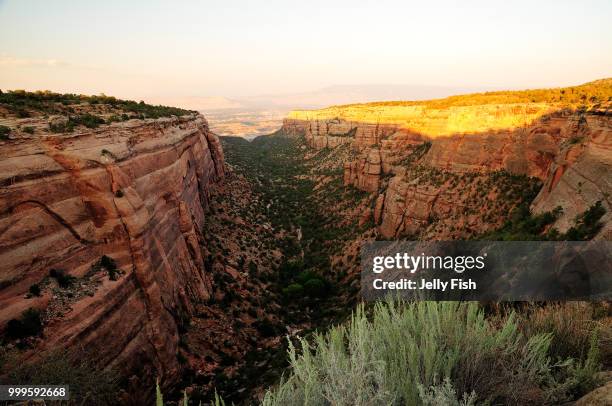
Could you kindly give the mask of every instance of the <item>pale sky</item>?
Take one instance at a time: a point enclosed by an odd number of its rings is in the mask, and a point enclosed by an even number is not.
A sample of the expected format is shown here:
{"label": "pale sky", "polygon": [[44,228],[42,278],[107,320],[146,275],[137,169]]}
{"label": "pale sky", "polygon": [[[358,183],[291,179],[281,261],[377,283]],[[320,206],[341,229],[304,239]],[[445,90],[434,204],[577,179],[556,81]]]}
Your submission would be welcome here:
{"label": "pale sky", "polygon": [[364,84],[395,84],[519,88],[573,85],[612,75],[612,1],[469,1],[356,1],[316,0],[204,1],[110,0],[98,1],[68,0],[0,0],[0,89],[48,89],[56,91],[92,94],[102,93],[128,98],[202,96],[242,97],[263,94],[306,92],[333,85]]}

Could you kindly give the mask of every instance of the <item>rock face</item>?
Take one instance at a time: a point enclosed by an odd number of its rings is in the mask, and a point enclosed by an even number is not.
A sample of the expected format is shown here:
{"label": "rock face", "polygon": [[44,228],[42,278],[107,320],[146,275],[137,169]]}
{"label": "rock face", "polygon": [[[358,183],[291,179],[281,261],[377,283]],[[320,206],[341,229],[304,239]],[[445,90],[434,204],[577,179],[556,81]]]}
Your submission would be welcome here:
{"label": "rock face", "polygon": [[[45,322],[44,339],[37,342],[31,356],[45,350],[82,348],[97,366],[113,366],[125,373],[139,372],[139,378],[149,382],[157,377],[167,384],[178,380],[180,369],[177,361],[178,331],[182,320],[192,312],[195,304],[208,299],[211,292],[211,279],[206,274],[200,246],[210,190],[224,177],[223,154],[217,137],[209,131],[207,122],[202,116],[195,114],[181,117],[128,121],[68,134],[49,135],[5,143],[0,148],[0,324],[3,330],[10,319],[17,318],[27,308],[40,309]],[[61,270],[76,278],[69,293],[64,292],[49,275],[51,269]],[[101,259],[105,255],[116,262],[120,275],[112,275]],[[34,283],[43,288],[40,296],[28,297],[27,292]]]}
{"label": "rock face", "polygon": [[575,404],[577,406],[604,406],[612,404],[612,380],[606,384],[594,390],[588,394],[578,400]]}
{"label": "rock face", "polygon": [[366,156],[365,154],[360,158],[351,162],[346,162],[344,165],[344,185],[352,185],[361,190],[371,192],[375,192],[379,190],[380,177],[382,172],[380,151],[375,148],[370,148]]}
{"label": "rock face", "polygon": [[612,117],[608,115],[586,115],[583,120],[568,121],[566,127],[561,129],[565,139],[547,170],[543,187],[533,204],[533,209],[537,212],[549,211],[558,206],[563,207],[563,212],[557,223],[558,228],[563,231],[570,227],[574,218],[588,208],[594,201],[601,200],[607,210],[602,220],[604,227],[597,237],[608,240],[612,239],[612,202],[611,198],[612,188]]}
{"label": "rock face", "polygon": [[[512,206],[496,208],[493,202],[503,190],[495,190],[487,177],[498,171],[511,175],[523,175],[540,180],[544,184],[532,206],[534,213],[550,211],[561,205],[563,212],[555,225],[562,233],[571,226],[576,216],[601,199],[607,211],[599,238],[612,238],[611,220],[612,166],[612,117],[606,107],[588,111],[547,108],[539,104],[535,107],[528,104],[521,109],[533,113],[522,125],[504,129],[493,120],[496,110],[501,122],[515,123],[518,119],[511,114],[520,114],[520,106],[497,106],[497,110],[476,106],[471,113],[468,107],[462,107],[462,114],[468,117],[480,117],[490,124],[491,130],[478,132],[451,132],[461,121],[450,108],[445,115],[441,110],[434,113],[429,124],[426,116],[417,120],[409,115],[403,125],[394,122],[377,124],[334,118],[328,119],[329,110],[294,112],[284,122],[284,132],[291,134],[302,134],[311,147],[317,149],[348,143],[355,157],[344,164],[344,183],[365,191],[379,193],[374,209],[373,217],[382,235],[387,238],[426,232],[425,238],[454,238],[466,236],[498,227],[500,223],[492,217],[488,223],[481,219],[490,211],[511,210]],[[490,189],[471,191],[480,195],[478,199],[465,199],[467,192],[457,186],[471,187],[462,178],[479,179]],[[434,231],[433,222],[456,222],[467,234]],[[358,114],[355,106],[346,106],[347,112],[341,107],[334,107],[333,115],[354,119]],[[369,106],[366,115],[374,116],[377,106]],[[468,120],[464,128],[480,128]],[[380,106],[382,116],[385,110]]]}

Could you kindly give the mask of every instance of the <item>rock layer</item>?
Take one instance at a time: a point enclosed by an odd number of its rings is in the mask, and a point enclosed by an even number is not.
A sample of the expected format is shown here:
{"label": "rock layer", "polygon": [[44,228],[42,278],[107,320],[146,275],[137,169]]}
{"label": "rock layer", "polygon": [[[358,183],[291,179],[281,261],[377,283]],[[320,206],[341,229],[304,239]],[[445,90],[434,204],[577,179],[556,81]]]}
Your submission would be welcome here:
{"label": "rock layer", "polygon": [[[441,130],[450,126],[444,123],[443,118],[450,120],[451,114],[436,114],[434,136],[415,131],[410,125],[367,123],[336,118],[320,118],[330,114],[326,110],[316,111],[293,112],[284,122],[283,130],[289,134],[302,134],[312,148],[319,149],[349,143],[356,158],[344,163],[344,183],[365,191],[380,193],[374,208],[374,218],[383,237],[390,238],[422,232],[434,220],[459,216],[462,223],[470,223],[469,229],[482,232],[500,225],[496,222],[487,225],[470,218],[468,206],[454,207],[461,204],[460,194],[447,183],[419,185],[422,181],[407,176],[407,169],[417,165],[439,172],[461,176],[469,174],[483,175],[499,171],[536,178],[545,184],[531,206],[535,213],[550,211],[561,205],[563,212],[555,225],[561,231],[568,230],[577,215],[587,209],[598,200],[602,201],[607,212],[600,238],[612,238],[610,222],[612,183],[612,120],[607,108],[588,111],[562,109],[556,111],[540,106],[547,114],[539,114],[526,125],[505,129],[490,123],[494,130],[469,133],[446,133]],[[463,107],[463,114],[478,117],[483,106],[475,106],[476,113],[470,114],[467,107]],[[447,233],[442,235],[428,235],[429,238],[447,238],[461,236]],[[356,112],[343,114],[343,107],[336,107],[333,114],[355,116]],[[428,128],[424,117],[417,128]],[[499,111],[513,111],[511,106]],[[386,183],[385,178],[394,178]],[[347,106],[349,110],[357,107]]]}
{"label": "rock layer", "polygon": [[[39,340],[31,354],[62,348],[85,350],[93,363],[99,366],[114,366],[126,374],[138,371],[140,380],[151,382],[157,376],[168,385],[178,379],[180,370],[177,360],[178,330],[182,320],[193,311],[194,304],[208,299],[211,291],[210,277],[206,275],[201,250],[202,232],[209,192],[224,177],[222,149],[216,136],[209,131],[207,121],[200,114],[178,118],[132,120],[69,134],[48,135],[3,144],[0,149],[0,324],[4,329],[8,320],[18,317],[27,308],[40,308],[45,319],[44,340]],[[49,275],[51,269],[62,270],[75,277],[74,292],[65,297],[58,293],[57,284]],[[113,278],[99,262],[104,254],[116,262],[121,275]],[[43,287],[41,296],[28,298],[28,288],[36,283]],[[92,278],[99,282],[85,296],[79,293]]]}

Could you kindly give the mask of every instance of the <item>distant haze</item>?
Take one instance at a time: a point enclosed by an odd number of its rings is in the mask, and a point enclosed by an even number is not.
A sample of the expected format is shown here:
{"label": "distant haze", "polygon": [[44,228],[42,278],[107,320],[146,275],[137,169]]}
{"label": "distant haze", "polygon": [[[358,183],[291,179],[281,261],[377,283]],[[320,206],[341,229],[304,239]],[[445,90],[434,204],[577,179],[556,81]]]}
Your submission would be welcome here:
{"label": "distant haze", "polygon": [[156,104],[163,103],[201,111],[234,109],[239,110],[268,110],[273,109],[278,110],[320,108],[332,105],[388,100],[421,100],[445,97],[456,94],[461,94],[480,91],[491,90],[485,87],[455,87],[428,86],[416,85],[337,85],[309,92],[286,94],[270,94],[232,99],[220,97],[146,98],[147,102]]}
{"label": "distant haze", "polygon": [[388,84],[390,85],[341,85],[331,86],[315,91],[290,94],[264,95],[246,98],[243,103],[265,108],[279,107],[304,108],[318,108],[331,105],[357,103],[384,100],[420,100],[445,97],[449,95],[488,90],[484,87],[447,87],[439,86]]}
{"label": "distant haze", "polygon": [[377,100],[431,98],[484,89],[510,89],[575,85],[612,75],[612,2],[608,0],[562,1],[543,0],[493,1],[489,0],[412,2],[401,0],[361,1],[357,0],[265,1],[212,0],[208,1],[132,0],[83,1],[69,0],[0,0],[0,89],[49,90],[90,94],[103,93],[120,97],[199,109],[220,108],[299,108]]}

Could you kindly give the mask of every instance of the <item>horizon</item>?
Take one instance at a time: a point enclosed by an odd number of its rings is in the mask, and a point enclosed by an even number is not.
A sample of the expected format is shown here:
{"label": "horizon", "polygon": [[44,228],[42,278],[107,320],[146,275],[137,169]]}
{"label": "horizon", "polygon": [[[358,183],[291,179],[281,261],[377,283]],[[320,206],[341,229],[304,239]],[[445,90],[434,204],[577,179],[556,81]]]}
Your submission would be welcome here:
{"label": "horizon", "polygon": [[[218,98],[245,101],[260,99],[260,103],[301,108],[360,101],[374,101],[377,94],[369,94],[367,88],[383,86],[401,88],[438,88],[437,92],[396,92],[381,100],[421,100],[468,92],[573,86],[610,76],[612,61],[607,45],[612,38],[612,29],[605,19],[612,7],[609,2],[591,1],[591,7],[578,6],[569,2],[548,2],[494,5],[481,1],[460,7],[448,1],[415,5],[387,1],[375,6],[364,2],[337,1],[330,5],[272,2],[262,5],[245,4],[238,1],[201,4],[192,1],[175,4],[165,1],[92,4],[65,0],[53,2],[0,0],[0,89],[49,90],[62,93],[105,94],[128,99],[154,101]],[[341,93],[343,87],[362,90]],[[16,40],[18,32],[28,33]]]}

